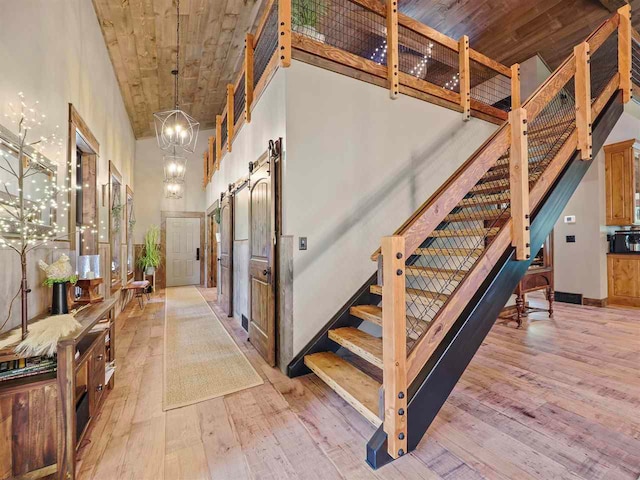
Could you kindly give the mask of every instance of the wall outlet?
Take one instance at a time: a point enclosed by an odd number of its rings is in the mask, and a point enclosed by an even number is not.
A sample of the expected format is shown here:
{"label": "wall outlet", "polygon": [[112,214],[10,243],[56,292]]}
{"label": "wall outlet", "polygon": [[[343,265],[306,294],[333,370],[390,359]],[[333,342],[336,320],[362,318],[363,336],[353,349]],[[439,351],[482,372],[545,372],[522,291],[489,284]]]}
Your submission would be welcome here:
{"label": "wall outlet", "polygon": [[574,215],[564,216],[564,223],[567,224],[575,224],[576,222],[576,216]]}
{"label": "wall outlet", "polygon": [[307,237],[299,237],[299,250],[307,250]]}
{"label": "wall outlet", "polygon": [[575,235],[567,235],[566,238],[566,242],[569,243],[575,243],[576,240]]}

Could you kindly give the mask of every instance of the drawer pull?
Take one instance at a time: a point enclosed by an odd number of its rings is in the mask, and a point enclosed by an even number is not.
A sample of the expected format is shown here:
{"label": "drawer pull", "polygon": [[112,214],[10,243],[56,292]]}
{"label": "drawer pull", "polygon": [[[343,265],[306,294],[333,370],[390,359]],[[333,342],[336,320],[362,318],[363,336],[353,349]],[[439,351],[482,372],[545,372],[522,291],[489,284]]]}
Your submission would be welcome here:
{"label": "drawer pull", "polygon": [[103,389],[103,385],[101,384],[96,387],[96,391],[101,392]]}
{"label": "drawer pull", "polygon": [[104,355],[103,354],[99,354],[97,357],[98,362],[99,361],[102,361],[104,357]]}

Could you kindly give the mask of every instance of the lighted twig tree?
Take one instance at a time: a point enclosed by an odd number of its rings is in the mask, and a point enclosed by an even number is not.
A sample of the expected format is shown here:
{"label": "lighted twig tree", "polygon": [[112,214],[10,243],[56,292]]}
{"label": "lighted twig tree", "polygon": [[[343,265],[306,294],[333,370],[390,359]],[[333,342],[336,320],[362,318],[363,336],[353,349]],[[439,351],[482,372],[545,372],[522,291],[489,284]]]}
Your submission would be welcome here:
{"label": "lighted twig tree", "polygon": [[19,93],[20,100],[19,105],[9,104],[10,113],[6,115],[15,128],[17,135],[14,142],[0,139],[0,170],[4,181],[0,187],[0,245],[13,251],[20,257],[21,267],[21,278],[18,290],[10,302],[7,318],[0,327],[0,332],[10,319],[14,302],[20,294],[22,310],[21,315],[22,335],[24,339],[28,332],[28,295],[30,291],[27,280],[27,263],[30,252],[39,247],[68,236],[67,225],[68,196],[67,177],[61,185],[58,181],[58,165],[50,161],[41,153],[43,147],[47,146],[57,150],[57,156],[62,152],[63,140],[54,134],[36,139],[30,139],[33,129],[42,127],[46,117],[36,111],[37,102],[33,107],[26,105],[23,94]]}

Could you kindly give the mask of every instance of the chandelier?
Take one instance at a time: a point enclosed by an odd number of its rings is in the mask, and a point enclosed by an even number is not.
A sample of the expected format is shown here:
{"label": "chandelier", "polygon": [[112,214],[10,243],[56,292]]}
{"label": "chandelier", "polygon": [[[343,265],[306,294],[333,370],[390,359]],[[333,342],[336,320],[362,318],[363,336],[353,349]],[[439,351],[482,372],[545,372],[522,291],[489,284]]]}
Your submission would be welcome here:
{"label": "chandelier", "polygon": [[184,181],[176,180],[165,180],[164,185],[165,194],[165,198],[170,199],[180,199],[183,197],[184,189]]}
{"label": "chandelier", "polygon": [[179,70],[180,66],[179,62],[180,46],[180,1],[177,0],[176,4],[177,8],[176,53],[176,68],[170,72],[174,77],[174,108],[170,110],[154,113],[154,121],[158,146],[164,150],[171,150],[175,153],[176,148],[191,153],[195,152],[196,145],[199,128],[199,123],[191,116],[179,108]]}
{"label": "chandelier", "polygon": [[176,155],[175,150],[174,150],[173,154],[163,156],[164,172],[164,176],[165,182],[184,182],[185,177],[187,160],[184,156]]}

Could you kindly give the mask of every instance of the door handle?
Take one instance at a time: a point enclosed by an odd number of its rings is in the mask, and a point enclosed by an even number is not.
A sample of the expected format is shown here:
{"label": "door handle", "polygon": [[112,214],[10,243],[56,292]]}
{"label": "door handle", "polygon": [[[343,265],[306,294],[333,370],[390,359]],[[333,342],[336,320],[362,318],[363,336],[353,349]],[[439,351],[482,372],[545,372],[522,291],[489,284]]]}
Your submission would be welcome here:
{"label": "door handle", "polygon": [[196,248],[196,260],[200,260],[200,248],[198,248],[200,247]]}

